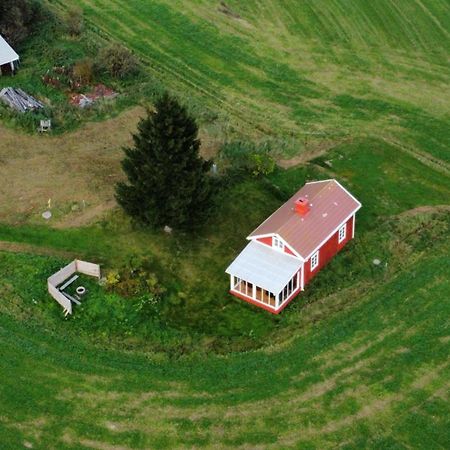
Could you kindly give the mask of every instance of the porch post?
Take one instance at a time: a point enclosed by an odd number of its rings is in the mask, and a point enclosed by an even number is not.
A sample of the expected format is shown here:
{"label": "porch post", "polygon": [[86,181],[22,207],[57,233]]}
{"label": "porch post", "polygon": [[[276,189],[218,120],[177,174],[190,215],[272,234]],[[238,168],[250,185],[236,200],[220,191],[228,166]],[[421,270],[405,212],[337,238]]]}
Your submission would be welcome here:
{"label": "porch post", "polygon": [[302,291],[304,290],[304,264],[303,262],[301,269],[301,282],[300,286]]}
{"label": "porch post", "polygon": [[354,238],[355,228],[355,214],[353,215],[352,226],[352,239]]}
{"label": "porch post", "polygon": [[252,287],[253,285],[252,290],[252,298],[255,299],[256,299],[256,286],[253,282]]}
{"label": "porch post", "polygon": [[280,294],[279,292],[276,296],[276,301],[275,308],[278,309],[280,305],[279,296],[280,298]]}
{"label": "porch post", "polygon": [[234,286],[234,275],[230,275],[230,290],[232,290]]}

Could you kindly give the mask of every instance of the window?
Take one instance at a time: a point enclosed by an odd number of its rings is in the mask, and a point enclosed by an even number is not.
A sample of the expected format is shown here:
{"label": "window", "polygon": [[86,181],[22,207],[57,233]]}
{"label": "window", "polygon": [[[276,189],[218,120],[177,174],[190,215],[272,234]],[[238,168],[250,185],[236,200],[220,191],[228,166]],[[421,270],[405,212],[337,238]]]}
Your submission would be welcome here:
{"label": "window", "polygon": [[316,251],[311,257],[310,263],[311,271],[312,271],[318,266],[319,262],[319,251]]}
{"label": "window", "polygon": [[346,224],[345,224],[339,229],[338,238],[338,243],[341,243],[346,237]]}
{"label": "window", "polygon": [[277,249],[282,250],[284,249],[284,245],[282,241],[276,236],[274,236],[273,239],[273,247]]}

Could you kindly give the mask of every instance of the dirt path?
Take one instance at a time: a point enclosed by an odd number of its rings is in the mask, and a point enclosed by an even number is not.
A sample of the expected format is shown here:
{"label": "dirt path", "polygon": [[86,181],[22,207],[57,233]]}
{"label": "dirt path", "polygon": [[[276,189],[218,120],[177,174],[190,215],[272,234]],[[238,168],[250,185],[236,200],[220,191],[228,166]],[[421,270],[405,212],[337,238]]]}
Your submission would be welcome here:
{"label": "dirt path", "polygon": [[35,255],[59,257],[67,259],[76,259],[76,254],[69,252],[61,250],[50,248],[37,246],[24,243],[20,243],[4,241],[0,241],[0,251],[3,251],[15,253],[26,253]]}
{"label": "dirt path", "polygon": [[286,169],[292,167],[302,164],[304,164],[325,154],[330,150],[340,144],[351,141],[348,139],[343,139],[339,141],[333,140],[327,140],[323,140],[311,141],[310,145],[300,154],[289,159],[281,159],[276,162],[281,167]]}
{"label": "dirt path", "polygon": [[424,205],[426,206],[421,206],[411,209],[405,211],[397,215],[397,217],[405,217],[414,216],[420,214],[443,212],[450,211],[450,205],[433,205],[435,206],[428,205]]}

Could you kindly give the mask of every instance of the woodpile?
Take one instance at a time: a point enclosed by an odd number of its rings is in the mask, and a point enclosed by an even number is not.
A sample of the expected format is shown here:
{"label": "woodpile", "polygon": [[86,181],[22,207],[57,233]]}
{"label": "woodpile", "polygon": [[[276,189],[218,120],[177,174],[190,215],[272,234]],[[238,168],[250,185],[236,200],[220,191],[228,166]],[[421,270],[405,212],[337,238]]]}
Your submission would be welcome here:
{"label": "woodpile", "polygon": [[37,109],[44,108],[44,105],[33,97],[29,95],[19,88],[6,87],[0,91],[0,100],[7,104],[12,108],[19,112],[23,113],[30,110],[32,111]]}

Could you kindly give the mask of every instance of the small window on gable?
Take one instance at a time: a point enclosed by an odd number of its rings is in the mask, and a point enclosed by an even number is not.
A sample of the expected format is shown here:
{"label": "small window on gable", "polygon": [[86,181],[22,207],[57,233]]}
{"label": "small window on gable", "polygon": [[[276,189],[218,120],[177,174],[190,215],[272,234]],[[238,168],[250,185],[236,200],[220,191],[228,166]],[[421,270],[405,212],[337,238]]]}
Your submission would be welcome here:
{"label": "small window on gable", "polygon": [[338,238],[338,242],[341,243],[346,237],[346,224],[345,224],[339,229]]}
{"label": "small window on gable", "polygon": [[317,251],[311,256],[310,265],[311,271],[312,271],[318,266],[319,262],[319,251]]}
{"label": "small window on gable", "polygon": [[276,236],[274,236],[273,239],[273,247],[279,250],[283,250],[284,249],[284,245],[282,241]]}

